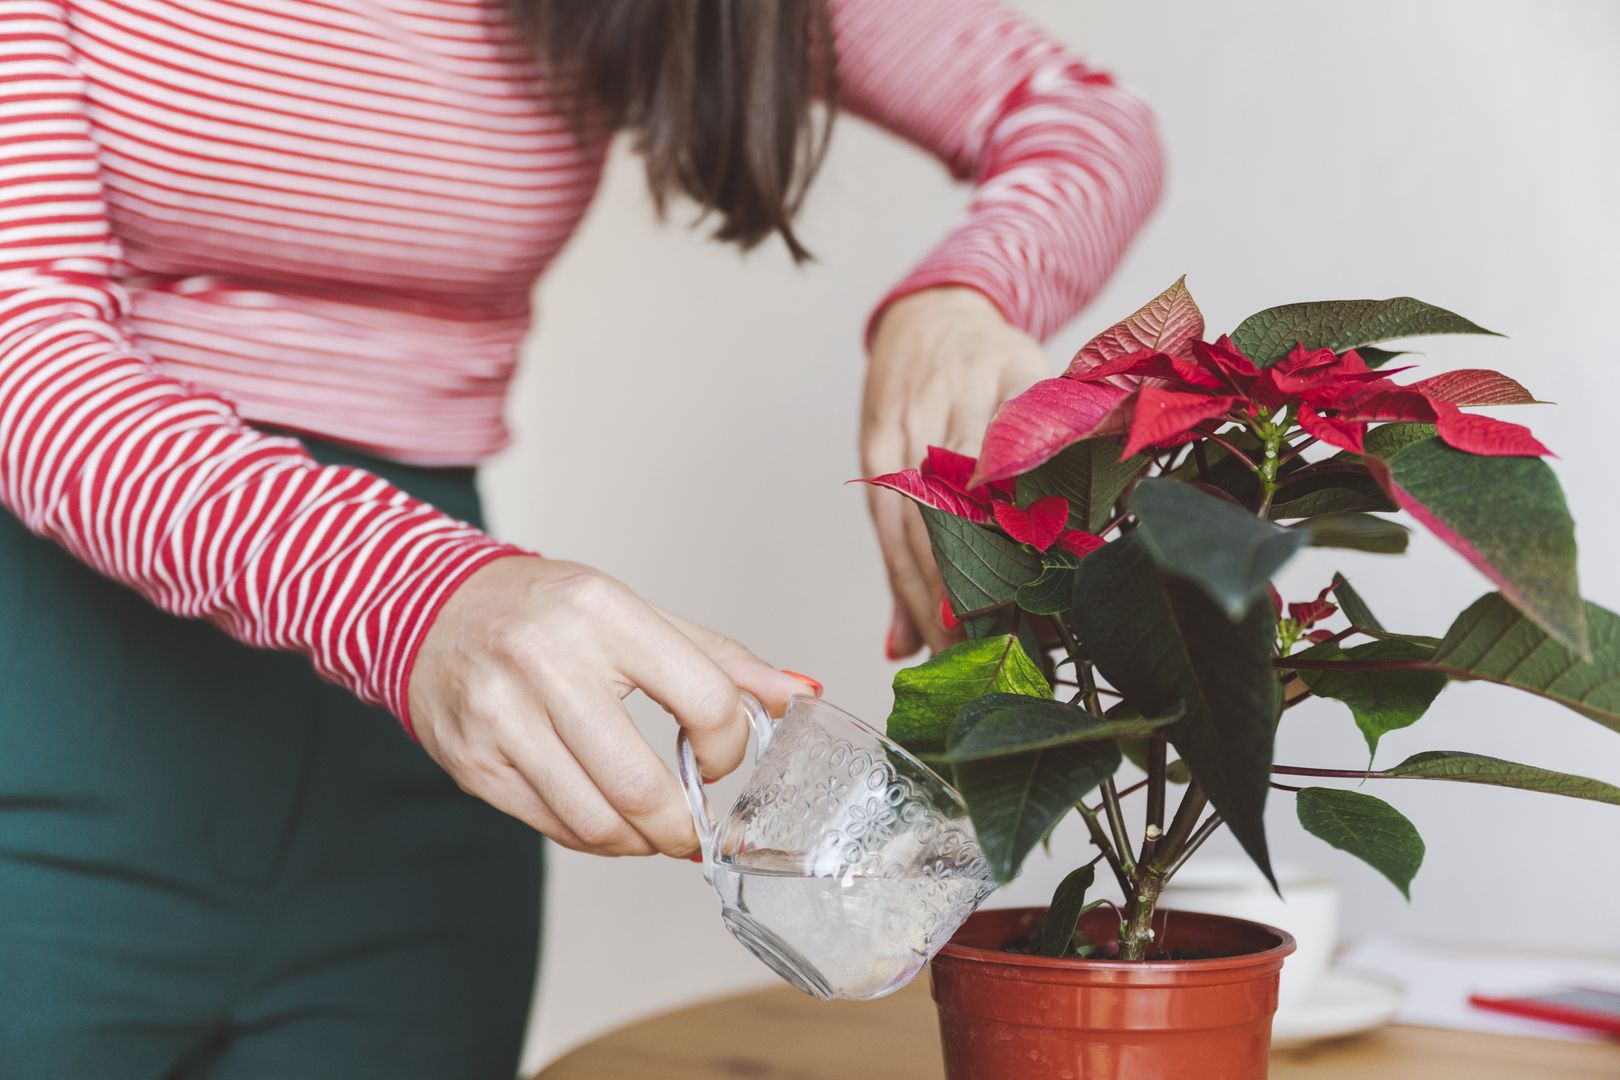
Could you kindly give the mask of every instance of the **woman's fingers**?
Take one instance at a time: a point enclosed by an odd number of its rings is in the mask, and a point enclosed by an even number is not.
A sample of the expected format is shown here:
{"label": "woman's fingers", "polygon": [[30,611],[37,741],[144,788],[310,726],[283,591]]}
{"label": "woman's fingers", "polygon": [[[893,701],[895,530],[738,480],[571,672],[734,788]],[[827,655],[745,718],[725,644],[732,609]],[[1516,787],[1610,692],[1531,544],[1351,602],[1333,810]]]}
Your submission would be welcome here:
{"label": "woman's fingers", "polygon": [[665,708],[684,731],[706,779],[728,775],[742,762],[746,750],[749,727],[738,686],[692,640],[656,612],[650,605],[642,603],[634,614],[626,613],[618,628],[622,648],[614,660],[626,680]]}
{"label": "woman's fingers", "polygon": [[555,813],[529,782],[508,761],[490,765],[475,787],[467,787],[469,792],[499,810],[523,822],[561,846],[582,852],[591,850]]}
{"label": "woman's fingers", "polygon": [[[905,577],[912,586],[904,591],[909,613],[918,632],[930,650],[938,651],[950,644],[950,636],[940,619],[940,605],[945,596],[943,582],[935,565],[931,541],[920,509],[907,500],[895,500],[899,505],[905,548]],[[907,434],[907,460],[914,463],[924,461],[930,445],[944,445],[944,435],[950,411],[947,398],[931,396],[918,399],[905,416],[903,426]]]}
{"label": "woman's fingers", "polygon": [[[866,497],[894,600],[894,612],[883,644],[888,660],[900,660],[915,654],[925,643],[914,611],[927,592],[920,587],[919,578],[906,536],[905,518],[906,500],[890,492],[868,486]],[[862,447],[862,469],[868,477],[897,471],[917,462],[907,462],[899,418],[875,411],[876,386],[869,383],[864,423],[871,436]]]}
{"label": "woman's fingers", "polygon": [[462,700],[456,716],[443,724],[429,723],[424,711],[417,713],[423,748],[468,793],[530,826],[563,846],[583,851],[591,848],[546,799],[547,786],[533,781],[512,763],[512,754],[526,755],[524,748],[501,745],[512,740],[503,733],[509,727],[524,733],[542,729],[549,731],[548,721],[536,709],[525,689],[498,671],[482,670],[471,675],[470,683],[478,689]]}
{"label": "woman's fingers", "polygon": [[806,685],[804,681],[764,661],[736,640],[652,605],[657,614],[696,645],[733,683],[757,697],[772,714],[779,714],[786,706],[788,698],[805,692]]}
{"label": "woman's fingers", "polygon": [[908,505],[904,516],[908,558],[910,562],[910,574],[918,584],[911,607],[911,613],[927,645],[936,651],[949,646],[953,635],[945,628],[940,616],[941,604],[946,595],[942,580],[935,564],[930,539],[919,511]]}
{"label": "woman's fingers", "polygon": [[419,650],[408,691],[412,724],[425,750],[465,789],[570,847],[599,854],[644,855],[658,851],[677,856],[695,851],[698,842],[679,784],[661,756],[642,738],[621,699],[638,687],[666,708],[685,730],[705,776],[718,777],[734,769],[744,757],[749,729],[738,684],[778,707],[805,685],[721,635],[655,609],[620,583],[585,566],[533,558],[496,560],[472,574],[445,603]]}
{"label": "woman's fingers", "polygon": [[512,765],[560,822],[578,839],[584,849],[596,853],[633,856],[651,854],[657,849],[607,798],[548,721],[507,728],[505,746]]}
{"label": "woman's fingers", "polygon": [[[920,514],[903,498],[891,492],[872,489],[868,493],[869,505],[878,536],[880,548],[892,589],[909,622],[903,626],[898,618],[891,624],[885,649],[890,660],[902,659],[916,652],[927,638],[922,620],[927,609],[930,591],[907,536],[907,511],[916,519],[916,526],[921,528]],[[911,635],[902,633],[909,628]]]}
{"label": "woman's fingers", "polygon": [[884,652],[889,660],[897,660],[913,655],[923,647],[925,643],[903,599],[897,591],[891,590],[892,602],[892,615]]}
{"label": "woman's fingers", "polygon": [[953,451],[971,456],[977,456],[981,448],[983,437],[995,410],[1002,398],[989,396],[991,392],[1000,393],[1001,387],[992,385],[982,399],[977,397],[957,402],[953,407],[947,420],[940,445]]}
{"label": "woman's fingers", "polygon": [[564,745],[612,809],[657,851],[674,857],[685,857],[698,850],[697,837],[679,783],[661,757],[647,744],[619,699],[604,688],[593,695],[587,692],[552,695],[551,724]]}

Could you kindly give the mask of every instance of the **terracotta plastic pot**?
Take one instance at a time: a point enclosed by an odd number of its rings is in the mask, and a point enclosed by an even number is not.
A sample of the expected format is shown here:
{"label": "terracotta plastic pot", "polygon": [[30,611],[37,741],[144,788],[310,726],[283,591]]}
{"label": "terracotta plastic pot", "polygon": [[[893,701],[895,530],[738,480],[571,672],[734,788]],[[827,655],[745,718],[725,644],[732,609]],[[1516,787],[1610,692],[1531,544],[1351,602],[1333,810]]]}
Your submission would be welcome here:
{"label": "terracotta plastic pot", "polygon": [[[1002,952],[1006,945],[1027,941],[1044,916],[1044,908],[982,910],[971,917],[931,963],[932,992],[939,1012],[947,1080],[1261,1080],[1265,1078],[1280,967],[1296,945],[1282,930],[1230,917],[1161,910],[1155,917],[1155,940],[1196,959],[1139,963],[1050,958]],[[1079,924],[1095,940],[1106,940],[1117,931],[1117,915],[1105,908],[1090,912]]]}

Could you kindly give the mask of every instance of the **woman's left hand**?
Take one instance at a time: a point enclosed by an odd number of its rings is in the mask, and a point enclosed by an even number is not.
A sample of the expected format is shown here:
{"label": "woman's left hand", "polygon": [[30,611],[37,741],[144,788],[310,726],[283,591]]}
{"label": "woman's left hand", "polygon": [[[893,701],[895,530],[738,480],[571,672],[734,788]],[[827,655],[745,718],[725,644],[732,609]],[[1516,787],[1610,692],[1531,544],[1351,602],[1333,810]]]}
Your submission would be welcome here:
{"label": "woman's left hand", "polygon": [[[1052,373],[1037,340],[1011,325],[984,294],[967,287],[938,287],[897,299],[883,314],[874,332],[862,414],[861,450],[864,475],[873,476],[919,465],[930,445],[976,455],[985,429],[999,403]],[[904,659],[925,645],[937,651],[961,636],[959,631],[947,630],[940,613],[945,594],[920,513],[910,501],[880,489],[868,488],[868,499],[894,596],[894,612],[885,645],[889,659]]]}

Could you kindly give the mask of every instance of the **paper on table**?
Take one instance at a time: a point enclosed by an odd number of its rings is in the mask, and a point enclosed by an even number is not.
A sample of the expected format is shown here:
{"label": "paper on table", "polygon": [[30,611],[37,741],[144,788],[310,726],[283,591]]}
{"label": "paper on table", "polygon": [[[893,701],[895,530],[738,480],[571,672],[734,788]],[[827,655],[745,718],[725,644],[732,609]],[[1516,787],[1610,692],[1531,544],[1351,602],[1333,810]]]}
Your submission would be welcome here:
{"label": "paper on table", "polygon": [[1338,961],[1341,967],[1380,975],[1405,985],[1407,993],[1395,1023],[1574,1041],[1599,1041],[1604,1037],[1584,1030],[1482,1010],[1468,1004],[1469,995],[1523,996],[1575,985],[1620,992],[1620,961],[1505,953],[1493,954],[1463,948],[1432,945],[1388,937],[1371,937],[1352,944]]}

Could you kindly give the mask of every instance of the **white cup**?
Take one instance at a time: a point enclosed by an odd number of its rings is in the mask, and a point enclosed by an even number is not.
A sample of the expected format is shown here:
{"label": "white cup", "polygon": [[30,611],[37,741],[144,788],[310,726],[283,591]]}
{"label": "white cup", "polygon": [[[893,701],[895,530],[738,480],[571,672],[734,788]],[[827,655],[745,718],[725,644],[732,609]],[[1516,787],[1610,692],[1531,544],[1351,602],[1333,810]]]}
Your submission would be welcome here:
{"label": "white cup", "polygon": [[1283,895],[1280,899],[1252,862],[1243,857],[1199,856],[1180,869],[1162,893],[1161,904],[1167,908],[1237,917],[1287,930],[1296,940],[1297,949],[1283,966],[1279,990],[1279,1008],[1302,1003],[1333,960],[1338,938],[1339,888],[1335,880],[1298,865],[1276,864],[1274,870]]}

